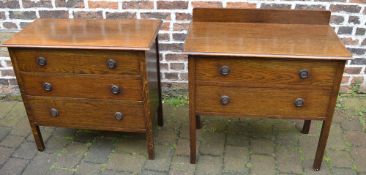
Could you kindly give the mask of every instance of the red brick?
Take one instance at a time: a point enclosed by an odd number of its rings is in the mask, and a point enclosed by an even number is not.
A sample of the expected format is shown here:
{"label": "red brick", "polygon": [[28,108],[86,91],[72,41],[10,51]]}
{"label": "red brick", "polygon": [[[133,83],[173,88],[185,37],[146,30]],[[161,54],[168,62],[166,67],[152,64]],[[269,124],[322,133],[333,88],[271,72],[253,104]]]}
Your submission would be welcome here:
{"label": "red brick", "polygon": [[20,4],[19,4],[18,0],[1,0],[0,3],[0,8],[12,8],[10,9],[20,8]]}
{"label": "red brick", "polygon": [[69,14],[68,11],[62,10],[52,10],[48,11],[44,10],[43,11],[39,11],[40,18],[69,18]]}
{"label": "red brick", "polygon": [[17,25],[15,23],[11,22],[3,22],[3,27],[6,29],[17,29]]}
{"label": "red brick", "polygon": [[350,79],[350,76],[343,76],[342,79],[341,83],[344,84],[348,83]]}
{"label": "red brick", "polygon": [[192,3],[192,7],[194,8],[201,7],[212,8],[216,7],[221,8],[223,6],[222,2],[218,1],[193,1]]}
{"label": "red brick", "polygon": [[164,74],[166,79],[171,80],[179,80],[178,75],[178,73],[174,73],[169,72],[165,73]]}
{"label": "red brick", "polygon": [[170,63],[170,69],[173,70],[184,70],[185,65],[183,64],[185,63]]}
{"label": "red brick", "polygon": [[0,19],[6,19],[5,12],[0,12]]}
{"label": "red brick", "polygon": [[175,13],[175,19],[178,20],[191,20],[192,17],[191,14],[187,13]]}
{"label": "red brick", "polygon": [[360,73],[362,69],[361,67],[346,67],[344,72],[350,74],[360,74]]}
{"label": "red brick", "polygon": [[114,19],[118,19],[120,18],[125,19],[136,18],[136,13],[124,12],[107,12],[106,14],[106,18],[108,19],[112,18]]}
{"label": "red brick", "polygon": [[360,6],[356,5],[347,5],[335,4],[337,5],[332,5],[330,6],[330,10],[333,12],[343,12],[356,13],[360,12],[361,8]]}
{"label": "red brick", "polygon": [[226,7],[229,8],[256,8],[256,4],[255,3],[241,2],[227,2],[227,3]]}
{"label": "red brick", "polygon": [[14,77],[15,75],[13,69],[4,69],[6,70],[1,70],[1,76],[7,76]]}
{"label": "red brick", "polygon": [[188,29],[190,24],[191,23],[174,23],[173,30],[176,31],[183,31]]}
{"label": "red brick", "polygon": [[366,28],[357,28],[356,33],[354,34],[359,35],[365,35],[366,31]]}
{"label": "red brick", "polygon": [[187,81],[188,79],[188,73],[180,73],[179,76],[180,76],[180,80]]}
{"label": "red brick", "polygon": [[166,63],[160,63],[160,70],[166,70],[164,71],[168,70],[168,64]]}
{"label": "red brick", "polygon": [[8,81],[10,86],[11,85],[18,85],[18,84],[15,78],[10,79]]}
{"label": "red brick", "polygon": [[186,37],[186,34],[184,33],[173,33],[172,36],[173,36],[173,40],[180,41],[184,41]]}
{"label": "red brick", "polygon": [[187,61],[187,55],[183,54],[166,54],[165,56],[165,60],[168,61]]}
{"label": "red brick", "polygon": [[160,30],[165,31],[169,31],[170,29],[170,22],[163,22],[160,28]]}
{"label": "red brick", "polygon": [[154,7],[154,3],[151,1],[131,1],[129,2],[123,2],[122,4],[122,8],[125,9],[153,9]]}
{"label": "red brick", "polygon": [[291,5],[289,4],[261,4],[260,8],[267,9],[290,9],[291,7]]}
{"label": "red brick", "polygon": [[358,45],[359,41],[358,39],[352,39],[352,37],[344,37],[346,38],[341,38],[342,42],[346,45]]}
{"label": "red brick", "polygon": [[75,19],[101,19],[103,18],[102,11],[77,11],[79,12],[74,12],[73,14]]}
{"label": "red brick", "polygon": [[142,13],[140,14],[141,18],[152,18],[166,20],[171,20],[171,13],[161,12],[148,12],[146,13]]}
{"label": "red brick", "polygon": [[295,9],[311,10],[325,10],[326,8],[325,6],[319,5],[309,5],[301,4],[297,4],[295,7]]}
{"label": "red brick", "polygon": [[62,7],[77,8],[83,8],[85,7],[84,2],[83,0],[55,0],[55,3],[56,7]]}
{"label": "red brick", "polygon": [[188,7],[188,2],[186,1],[157,1],[157,8],[160,9],[187,9]]}
{"label": "red brick", "polygon": [[161,33],[160,35],[159,33],[158,39],[159,37],[159,41],[169,41],[170,40],[170,36],[169,33]]}
{"label": "red brick", "polygon": [[160,43],[159,45],[159,49],[162,51],[182,51],[183,49],[183,44],[181,43]]}
{"label": "red brick", "polygon": [[111,9],[118,9],[118,2],[114,2],[98,1],[88,1],[89,8],[94,9],[98,8]]}
{"label": "red brick", "polygon": [[360,24],[360,18],[357,16],[349,16],[349,18],[348,23],[353,24]]}
{"label": "red brick", "polygon": [[40,0],[36,1],[32,0],[23,0],[22,3],[24,8],[40,7],[48,8],[52,8],[52,4],[51,0]]}
{"label": "red brick", "polygon": [[349,2],[354,3],[366,3],[366,0],[352,0]]}
{"label": "red brick", "polygon": [[344,22],[344,18],[345,17],[341,16],[332,15],[330,19],[330,23],[333,24],[340,24]]}
{"label": "red brick", "polygon": [[361,44],[363,46],[365,46],[366,44],[366,39],[364,39]]}
{"label": "red brick", "polygon": [[12,19],[33,19],[37,18],[36,13],[35,11],[9,11],[9,18]]}

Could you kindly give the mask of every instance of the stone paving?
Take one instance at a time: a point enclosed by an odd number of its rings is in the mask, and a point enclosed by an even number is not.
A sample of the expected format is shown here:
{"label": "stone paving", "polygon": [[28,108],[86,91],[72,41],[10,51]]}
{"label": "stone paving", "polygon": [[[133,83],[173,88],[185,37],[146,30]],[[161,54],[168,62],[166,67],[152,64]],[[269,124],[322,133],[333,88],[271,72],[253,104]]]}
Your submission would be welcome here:
{"label": "stone paving", "polygon": [[196,165],[189,164],[188,107],[174,107],[164,104],[165,120],[165,126],[156,130],[156,160],[147,160],[145,136],[141,134],[96,131],[46,127],[41,128],[46,146],[45,152],[37,152],[22,102],[13,101],[0,101],[0,174],[47,175],[45,174],[66,175],[99,174],[103,175],[122,174],[150,174],[154,175],[167,174],[187,175],[192,174],[223,174],[227,175],[240,174],[267,175],[280,174],[303,174],[366,175],[366,134],[362,125],[364,121],[360,115],[365,114],[354,109],[345,109],[341,106],[336,112],[329,139],[326,153],[321,171],[315,172],[311,169],[319,134],[321,122],[313,122],[309,135],[299,133],[303,121],[297,121],[266,119],[247,119],[212,117],[203,117],[204,127],[198,131],[198,161]]}

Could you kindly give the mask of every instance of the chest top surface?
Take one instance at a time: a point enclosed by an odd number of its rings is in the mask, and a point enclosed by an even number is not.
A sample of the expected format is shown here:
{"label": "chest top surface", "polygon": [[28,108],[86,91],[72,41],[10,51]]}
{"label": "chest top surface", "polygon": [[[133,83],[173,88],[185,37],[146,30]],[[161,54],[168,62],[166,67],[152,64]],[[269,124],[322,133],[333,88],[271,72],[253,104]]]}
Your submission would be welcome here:
{"label": "chest top surface", "polygon": [[21,47],[52,48],[62,48],[85,49],[100,49],[123,50],[148,50],[154,41],[160,26],[161,22],[160,20],[146,19],[137,20],[131,19],[110,19],[106,20],[94,19],[38,19],[16,34],[10,39],[3,44],[3,46],[10,47]]}
{"label": "chest top surface", "polygon": [[[193,15],[197,14],[198,17],[193,16],[193,21],[189,29],[189,32],[185,44],[185,53],[193,55],[211,55],[234,56],[262,57],[279,58],[296,58],[319,59],[324,59],[345,60],[350,59],[351,55],[339,40],[332,28],[328,25],[327,21],[316,21],[312,20],[311,16],[313,12],[310,13],[310,18],[306,18],[306,11],[300,11],[300,14],[291,14],[295,12],[287,10],[283,11],[253,10],[242,10],[236,9],[232,10],[206,9],[198,9]],[[296,22],[294,15],[298,15],[300,22]],[[224,14],[235,16],[236,18],[231,18]],[[322,18],[324,20],[324,13],[320,12]],[[213,15],[207,16],[208,11]],[[281,21],[281,14],[284,20]],[[241,15],[242,19],[237,17]]]}

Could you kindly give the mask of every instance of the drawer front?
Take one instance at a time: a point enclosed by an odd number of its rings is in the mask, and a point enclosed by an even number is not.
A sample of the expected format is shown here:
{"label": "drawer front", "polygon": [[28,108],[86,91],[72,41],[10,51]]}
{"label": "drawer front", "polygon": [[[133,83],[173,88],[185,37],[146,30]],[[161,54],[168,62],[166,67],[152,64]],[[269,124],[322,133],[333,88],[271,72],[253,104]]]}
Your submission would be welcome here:
{"label": "drawer front", "polygon": [[237,86],[260,87],[273,87],[301,86],[302,88],[313,87],[321,87],[329,90],[332,87],[336,72],[337,62],[313,60],[281,60],[258,58],[227,58],[223,57],[219,58],[204,58],[197,57],[196,60],[197,67],[196,72],[196,78],[197,84],[229,84]]}
{"label": "drawer front", "polygon": [[143,52],[125,51],[111,51],[79,50],[43,49],[20,49],[16,50],[15,54],[19,69],[26,72],[39,72],[62,73],[91,74],[139,74],[139,62],[144,56]]}
{"label": "drawer front", "polygon": [[143,104],[138,102],[128,102],[117,100],[109,100],[87,99],[62,98],[36,97],[28,96],[29,109],[36,123],[40,125],[51,126],[67,127],[91,129],[125,130],[124,129],[136,130],[145,128],[145,123],[143,111]]}
{"label": "drawer front", "polygon": [[88,75],[56,74],[34,73],[26,73],[22,72],[20,75],[23,82],[23,88],[24,92],[28,95],[37,96],[52,96],[65,97],[88,98],[113,99],[132,100],[137,101],[142,99],[142,90],[141,79],[137,76],[123,76],[101,75]]}
{"label": "drawer front", "polygon": [[330,91],[324,90],[306,90],[284,89],[257,88],[229,87],[207,86],[198,86],[196,90],[196,109],[198,113],[203,113],[234,114],[254,116],[262,116],[284,118],[305,118],[320,119],[325,117],[329,101]]}

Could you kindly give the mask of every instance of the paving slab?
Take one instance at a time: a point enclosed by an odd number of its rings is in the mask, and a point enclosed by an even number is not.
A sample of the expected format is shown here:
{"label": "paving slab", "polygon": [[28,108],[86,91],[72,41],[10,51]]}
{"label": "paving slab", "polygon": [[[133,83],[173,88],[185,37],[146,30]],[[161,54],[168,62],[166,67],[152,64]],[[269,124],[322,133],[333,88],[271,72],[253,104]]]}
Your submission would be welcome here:
{"label": "paving slab", "polygon": [[310,134],[301,134],[302,120],[249,119],[245,118],[202,116],[203,128],[197,130],[197,164],[190,164],[189,149],[188,106],[178,107],[164,106],[166,121],[164,126],[154,130],[155,142],[155,160],[147,160],[146,138],[144,134],[133,133],[81,130],[66,128],[40,127],[44,139],[46,148],[44,152],[39,152],[36,147],[23,106],[20,102],[15,102],[4,104],[0,100],[0,111],[9,111],[0,121],[0,173],[33,175],[68,174],[78,175],[85,174],[138,174],[161,175],[166,174],[183,175],[218,174],[230,175],[251,174],[285,174],[290,175],[309,174],[319,175],[354,174],[361,175],[366,174],[366,153],[365,134],[359,126],[359,116],[353,111],[343,110],[337,110],[335,114],[336,118],[332,125],[325,157],[320,171],[316,172],[312,170],[312,166],[320,133],[321,121],[312,122]]}

